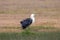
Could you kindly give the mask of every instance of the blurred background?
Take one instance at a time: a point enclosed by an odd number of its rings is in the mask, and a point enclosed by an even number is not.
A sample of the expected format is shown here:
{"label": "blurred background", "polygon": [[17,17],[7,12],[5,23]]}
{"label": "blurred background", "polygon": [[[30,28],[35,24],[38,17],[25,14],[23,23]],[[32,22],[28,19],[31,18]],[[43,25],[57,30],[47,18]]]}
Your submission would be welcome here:
{"label": "blurred background", "polygon": [[[60,40],[60,0],[0,0],[0,40]],[[21,26],[20,21],[24,19],[29,18],[32,13],[36,14],[35,15],[35,23],[31,24],[27,29],[23,30]]]}
{"label": "blurred background", "polygon": [[[20,28],[21,25],[20,25],[20,21],[26,18],[30,17],[31,14],[34,13],[35,14],[35,20],[37,21],[33,24],[31,26],[45,26],[45,27],[56,27],[56,28],[60,28],[60,0],[0,0],[0,30],[2,30],[2,27],[4,29],[4,28]],[[4,30],[3,31],[4,31]]]}

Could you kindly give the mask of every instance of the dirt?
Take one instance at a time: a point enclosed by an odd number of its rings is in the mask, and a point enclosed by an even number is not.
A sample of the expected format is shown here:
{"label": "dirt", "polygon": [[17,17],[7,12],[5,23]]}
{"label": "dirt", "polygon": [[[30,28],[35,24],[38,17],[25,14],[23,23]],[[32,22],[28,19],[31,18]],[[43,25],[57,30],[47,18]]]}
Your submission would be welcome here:
{"label": "dirt", "polygon": [[[14,26],[12,27],[16,26],[20,26],[20,21],[26,18],[29,18],[30,16],[30,14],[0,14],[0,26]],[[49,26],[53,25],[51,26],[55,25],[53,26],[59,26],[60,22],[60,19],[58,18],[45,17],[39,16],[38,14],[36,15],[35,16],[35,23],[31,24],[34,26],[35,24],[35,26],[44,25],[48,25],[46,26],[51,25]]]}
{"label": "dirt", "polygon": [[[0,32],[11,32],[9,31],[14,32],[19,32],[21,30],[21,26],[20,21],[24,19],[29,17],[31,15],[29,14],[0,14],[0,30],[3,30],[1,31]],[[44,17],[40,16],[37,14],[36,16],[35,14],[36,21],[35,19],[35,23],[34,23],[30,26],[39,26],[52,27],[60,28],[60,22],[59,24],[60,20],[60,19],[58,19],[54,18],[56,19],[52,18]]]}
{"label": "dirt", "polygon": [[[16,29],[16,31],[19,31],[21,27],[21,24],[20,23],[21,20],[25,19],[25,18],[28,18],[32,13],[35,13],[35,18],[36,20],[35,20],[35,23],[32,24],[31,26],[45,26],[45,27],[56,27],[56,28],[60,28],[60,5],[59,5],[60,4],[60,1],[59,0],[0,0],[0,30],[2,30],[2,31],[0,31],[0,32],[11,31],[13,30],[14,31]],[[4,28],[7,28],[7,29],[4,29]],[[15,29],[12,29],[12,28],[15,28]],[[8,28],[10,28],[9,30]],[[17,27],[18,29],[16,29]]]}

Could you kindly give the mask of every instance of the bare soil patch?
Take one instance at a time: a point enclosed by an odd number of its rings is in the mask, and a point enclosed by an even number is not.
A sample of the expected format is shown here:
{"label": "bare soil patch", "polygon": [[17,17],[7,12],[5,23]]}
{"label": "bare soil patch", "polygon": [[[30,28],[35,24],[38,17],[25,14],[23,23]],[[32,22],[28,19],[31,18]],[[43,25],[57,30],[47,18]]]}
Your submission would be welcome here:
{"label": "bare soil patch", "polygon": [[[44,26],[44,27],[56,27],[56,28],[60,28],[60,1],[59,0],[0,0],[0,32],[7,32],[8,31],[9,32],[10,31],[11,32],[13,30],[15,32],[15,29],[16,29],[16,31],[19,31],[21,27],[20,21],[22,20],[29,17],[31,13],[35,13],[36,15],[35,17],[36,18],[36,22],[31,25],[31,26],[35,26],[36,27],[36,26]],[[19,28],[19,29],[16,29],[16,28]],[[5,28],[7,28],[6,30]],[[10,27],[11,29],[9,29]],[[36,12],[36,13],[35,12]],[[14,28],[15,28],[15,29]],[[2,31],[1,31],[2,30]]]}
{"label": "bare soil patch", "polygon": [[[31,15],[29,14],[0,14],[0,32],[10,32],[11,31],[12,32],[16,32],[20,31],[21,27],[20,21],[24,19],[29,17]],[[52,27],[60,28],[60,19],[54,18],[56,19],[52,18],[44,17],[37,15],[34,17],[36,18],[36,22],[31,25],[32,26],[39,26]],[[10,28],[10,29],[9,30],[9,28]],[[1,31],[1,30],[2,30],[3,31]]]}

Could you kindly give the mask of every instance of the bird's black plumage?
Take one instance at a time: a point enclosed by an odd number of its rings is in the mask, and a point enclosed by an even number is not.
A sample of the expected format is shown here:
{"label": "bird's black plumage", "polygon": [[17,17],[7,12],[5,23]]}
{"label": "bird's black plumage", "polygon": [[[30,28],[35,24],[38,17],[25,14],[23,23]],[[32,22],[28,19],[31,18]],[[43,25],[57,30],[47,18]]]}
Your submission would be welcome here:
{"label": "bird's black plumage", "polygon": [[23,29],[25,29],[32,23],[32,19],[30,18],[28,18],[20,22]]}

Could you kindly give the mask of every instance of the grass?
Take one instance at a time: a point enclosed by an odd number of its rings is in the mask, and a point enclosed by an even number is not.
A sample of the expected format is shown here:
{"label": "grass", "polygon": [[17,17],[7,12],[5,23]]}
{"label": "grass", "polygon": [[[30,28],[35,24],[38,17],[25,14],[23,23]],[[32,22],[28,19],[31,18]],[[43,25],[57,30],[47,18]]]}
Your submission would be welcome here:
{"label": "grass", "polygon": [[[0,33],[0,40],[60,40],[60,31],[49,31],[51,32],[47,31],[49,32],[45,31],[39,31],[41,32],[36,31],[33,31],[33,27],[32,29],[30,28],[29,28],[21,32],[16,33],[18,32],[15,32],[11,33],[13,32],[7,33]],[[54,29],[53,28],[47,27],[42,27],[41,25],[40,29],[48,29],[46,30],[50,29]],[[35,28],[36,28],[36,27],[35,26]],[[38,26],[38,28],[39,28],[39,27]],[[35,30],[35,29],[34,28],[34,30]]]}
{"label": "grass", "polygon": [[0,40],[60,40],[60,32],[36,32],[38,33],[34,32],[24,32],[20,33],[0,33]]}

